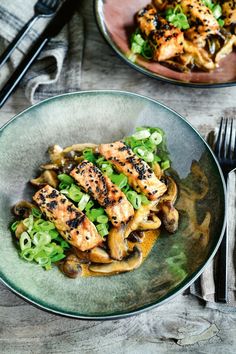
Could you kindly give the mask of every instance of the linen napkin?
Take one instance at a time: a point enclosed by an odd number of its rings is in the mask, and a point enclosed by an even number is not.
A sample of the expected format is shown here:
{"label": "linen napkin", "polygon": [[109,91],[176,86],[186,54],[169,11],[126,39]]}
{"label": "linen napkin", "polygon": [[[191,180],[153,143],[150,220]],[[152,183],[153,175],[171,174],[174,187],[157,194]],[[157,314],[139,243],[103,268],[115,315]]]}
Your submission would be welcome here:
{"label": "linen napkin", "polygon": [[[80,86],[81,70],[84,36],[82,17],[76,12],[71,20],[55,38],[51,39],[38,58],[31,67],[21,83],[28,100],[33,103],[48,97],[67,92],[79,90]],[[0,52],[3,52],[7,45],[16,35],[26,22],[30,19],[34,12],[34,6],[36,1],[28,0],[1,0],[0,5],[0,26],[1,30],[0,37]],[[1,87],[14,70],[26,53],[32,44],[43,30],[50,19],[48,18],[40,18],[24,38],[9,60],[0,71],[0,83]]]}
{"label": "linen napkin", "polygon": [[[213,309],[217,309],[222,311],[229,312],[236,311],[236,171],[229,174],[228,179],[227,186],[228,190],[227,195],[227,206],[228,210],[227,214],[228,220],[227,219],[228,235],[228,262],[227,266],[228,282],[228,304],[215,303],[215,295],[216,291],[215,286],[215,277],[216,265],[217,259],[215,258],[209,265],[199,278],[191,285],[190,289],[190,293],[197,296],[202,299],[206,301],[206,306]],[[216,132],[212,135],[216,136]]]}

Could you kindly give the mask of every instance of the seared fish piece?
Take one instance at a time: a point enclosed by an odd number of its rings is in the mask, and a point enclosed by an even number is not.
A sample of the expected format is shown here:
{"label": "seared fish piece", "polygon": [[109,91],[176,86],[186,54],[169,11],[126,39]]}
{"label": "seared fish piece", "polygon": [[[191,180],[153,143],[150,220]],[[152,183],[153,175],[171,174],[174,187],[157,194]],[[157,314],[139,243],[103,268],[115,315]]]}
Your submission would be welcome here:
{"label": "seared fish piece", "polygon": [[153,59],[157,61],[164,61],[171,58],[183,53],[184,36],[180,29],[175,27],[158,14],[156,9],[152,5],[148,5],[148,6],[138,12],[137,16],[137,20],[139,27],[141,31],[149,41],[150,44],[154,50]]}
{"label": "seared fish piece", "polygon": [[236,0],[223,0],[221,1],[222,5],[222,11],[225,23],[226,26],[230,26],[232,24],[236,24]]}
{"label": "seared fish piece", "polygon": [[217,34],[220,28],[219,24],[217,20],[214,16],[210,9],[202,1],[198,0],[178,0],[175,4],[180,4],[184,12],[188,18],[191,28],[186,31],[186,37],[199,46],[204,48],[206,41],[205,43],[206,38],[210,35]]}
{"label": "seared fish piece", "polygon": [[127,199],[124,193],[105,175],[92,163],[84,159],[77,167],[72,170],[70,174],[86,192],[90,194],[105,210],[109,218],[113,225],[117,227],[121,225],[121,223],[126,223],[134,214],[134,210],[131,204]]}
{"label": "seared fish piece", "polygon": [[50,221],[52,221],[60,234],[65,239],[72,245],[82,251],[88,250],[96,246],[102,242],[102,238],[97,231],[96,228],[92,222],[62,194],[55,189],[48,185],[39,190],[33,197],[34,201],[36,202],[40,209]]}
{"label": "seared fish piece", "polygon": [[122,141],[118,141],[110,144],[103,144],[99,145],[98,150],[101,155],[105,157],[105,159],[111,162],[119,172],[125,174],[128,178],[129,183],[136,191],[141,192],[146,195],[148,199],[153,200],[157,199],[164,194],[167,188],[165,184],[160,181],[155,175],[153,171],[147,163],[132,152],[132,150]]}

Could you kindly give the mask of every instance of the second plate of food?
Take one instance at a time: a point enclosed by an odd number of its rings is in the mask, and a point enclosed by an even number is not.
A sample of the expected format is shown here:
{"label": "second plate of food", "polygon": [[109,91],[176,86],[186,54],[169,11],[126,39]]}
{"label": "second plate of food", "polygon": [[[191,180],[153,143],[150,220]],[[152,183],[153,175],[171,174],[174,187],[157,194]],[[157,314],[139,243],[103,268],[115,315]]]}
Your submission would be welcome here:
{"label": "second plate of food", "polygon": [[177,84],[199,87],[229,86],[236,84],[236,53],[235,49],[236,43],[236,2],[228,1],[217,3],[213,1],[193,1],[190,9],[188,1],[136,0],[127,1],[95,0],[95,13],[100,30],[113,49],[132,67],[151,77]]}
{"label": "second plate of food", "polygon": [[224,224],[225,203],[223,178],[213,154],[199,134],[179,115],[155,101],[135,94],[115,91],[100,91],[69,94],[49,99],[26,110],[2,128],[0,138],[0,192],[1,196],[0,209],[0,276],[4,283],[15,292],[34,304],[53,312],[79,318],[95,319],[114,318],[130,315],[165,302],[189,285],[201,272],[206,264],[213,256],[219,244]]}

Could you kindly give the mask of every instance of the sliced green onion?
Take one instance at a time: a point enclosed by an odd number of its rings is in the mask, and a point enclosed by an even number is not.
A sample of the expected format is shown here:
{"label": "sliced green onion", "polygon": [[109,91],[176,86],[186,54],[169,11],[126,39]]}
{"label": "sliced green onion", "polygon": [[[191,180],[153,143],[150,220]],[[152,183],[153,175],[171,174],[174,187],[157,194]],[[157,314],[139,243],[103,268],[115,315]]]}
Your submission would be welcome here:
{"label": "sliced green onion", "polygon": [[149,43],[147,42],[149,41],[145,41],[145,42],[142,47],[141,54],[144,58],[148,59],[152,59],[153,55],[153,51]]}
{"label": "sliced green onion", "polygon": [[20,252],[20,256],[25,260],[29,262],[33,261],[35,254],[35,250],[31,248],[27,248],[25,249]]}
{"label": "sliced green onion", "polygon": [[131,51],[135,54],[140,54],[142,51],[142,46],[141,46],[138,44],[134,42],[133,42],[131,46]]}
{"label": "sliced green onion", "polygon": [[97,220],[98,217],[104,214],[104,209],[102,208],[94,208],[90,210],[87,214],[87,215],[90,220],[91,221],[93,222]]}
{"label": "sliced green onion", "polygon": [[48,257],[35,257],[35,260],[39,265],[44,266],[50,262],[50,258]]}
{"label": "sliced green onion", "polygon": [[220,5],[218,4],[217,4],[213,7],[212,12],[213,14],[216,19],[219,19],[222,15],[222,9]]}
{"label": "sliced green onion", "polygon": [[42,214],[39,209],[35,208],[32,208],[32,213],[33,217],[37,218],[41,218]]}
{"label": "sliced green onion", "polygon": [[60,174],[57,176],[59,180],[67,185],[69,185],[73,183],[74,183],[74,181],[72,177],[66,174]]}
{"label": "sliced green onion", "polygon": [[127,59],[134,63],[135,63],[137,57],[136,57],[135,53],[132,52],[127,55]]}
{"label": "sliced green onion", "polygon": [[37,232],[33,237],[32,241],[36,246],[40,246],[49,244],[51,241],[51,237],[49,233],[47,232]]}
{"label": "sliced green onion", "polygon": [[65,240],[62,240],[60,244],[63,249],[67,249],[71,247],[70,246]]}
{"label": "sliced green onion", "polygon": [[23,232],[20,237],[19,243],[20,247],[21,250],[23,251],[25,249],[31,248],[31,239],[28,233],[27,232]]}
{"label": "sliced green onion", "polygon": [[83,194],[78,186],[77,186],[73,184],[72,184],[69,190],[68,191],[68,197],[72,200],[76,202],[79,202],[81,199],[83,195]]}
{"label": "sliced green onion", "polygon": [[101,166],[102,173],[103,171],[105,174],[109,176],[113,173],[113,169],[110,163],[103,163]]}
{"label": "sliced green onion", "polygon": [[138,45],[142,46],[145,42],[145,41],[142,37],[140,33],[137,33],[136,35],[135,33],[132,39],[134,43],[135,41]]}
{"label": "sliced green onion", "polygon": [[30,215],[29,217],[23,220],[23,223],[25,227],[26,227],[28,232],[30,232],[32,230],[34,222],[33,215]]}
{"label": "sliced green onion", "polygon": [[109,231],[108,233],[108,228],[106,224],[99,224],[96,226],[97,230],[102,237],[106,236],[107,234],[108,236]]}
{"label": "sliced green onion", "polygon": [[55,225],[52,222],[43,220],[44,219],[39,219],[34,222],[34,229],[37,231],[49,231],[55,229]]}
{"label": "sliced green onion", "polygon": [[223,19],[218,19],[219,26],[222,27],[224,26],[225,22]]}
{"label": "sliced green onion", "polygon": [[139,209],[141,205],[141,196],[139,195],[134,191],[128,191],[126,194],[127,199],[128,199],[135,209]]}
{"label": "sliced green onion", "polygon": [[161,168],[162,170],[166,170],[166,169],[170,168],[170,161],[168,160],[166,160],[161,163]]}
{"label": "sliced green onion", "polygon": [[87,194],[83,194],[81,200],[79,202],[78,207],[81,211],[84,210],[90,198],[91,197]]}
{"label": "sliced green onion", "polygon": [[53,262],[57,262],[63,259],[64,257],[65,259],[65,255],[63,254],[58,254],[56,255],[52,257],[51,256],[51,260],[52,264]]}
{"label": "sliced green onion", "polygon": [[162,135],[160,133],[156,132],[155,132],[151,134],[150,138],[149,138],[152,143],[156,145],[159,145],[162,141]]}
{"label": "sliced green onion", "polygon": [[92,149],[90,148],[85,149],[83,151],[83,155],[84,159],[88,160],[90,162],[94,163],[96,162],[96,158],[94,154]]}
{"label": "sliced green onion", "polygon": [[128,178],[123,174],[112,174],[110,177],[112,182],[115,184],[121,189],[126,186],[128,182]]}
{"label": "sliced green onion", "polygon": [[145,195],[142,194],[140,195],[141,199],[141,203],[144,205],[148,205],[150,202]]}
{"label": "sliced green onion", "polygon": [[132,135],[132,137],[136,139],[137,140],[141,140],[146,139],[150,137],[150,133],[149,130],[145,129],[146,130],[142,130],[137,132]]}
{"label": "sliced green onion", "polygon": [[96,221],[101,224],[105,224],[108,223],[108,217],[105,215],[101,215],[97,217]]}
{"label": "sliced green onion", "polygon": [[58,231],[54,229],[50,230],[49,229],[49,234],[52,240],[57,238],[59,235]]}
{"label": "sliced green onion", "polygon": [[68,191],[70,187],[70,185],[63,182],[62,181],[59,185],[60,192],[64,194],[68,194]]}
{"label": "sliced green onion", "polygon": [[157,155],[155,155],[154,158],[154,162],[157,161],[155,162],[160,162],[161,160],[161,158]]}
{"label": "sliced green onion", "polygon": [[87,204],[85,208],[86,213],[87,212],[94,206],[94,203],[91,199]]}
{"label": "sliced green onion", "polygon": [[10,227],[13,232],[15,232],[20,222],[18,221],[16,221],[12,223]]}

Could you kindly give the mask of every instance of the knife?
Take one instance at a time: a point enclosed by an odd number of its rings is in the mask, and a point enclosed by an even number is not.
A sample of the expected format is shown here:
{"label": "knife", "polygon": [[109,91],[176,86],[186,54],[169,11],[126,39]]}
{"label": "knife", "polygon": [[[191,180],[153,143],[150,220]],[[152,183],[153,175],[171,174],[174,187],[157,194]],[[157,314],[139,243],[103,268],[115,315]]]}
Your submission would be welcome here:
{"label": "knife", "polygon": [[54,17],[47,26],[43,32],[32,46],[29,51],[6,83],[3,87],[0,92],[0,109],[6,101],[17,86],[28,70],[50,39],[56,36],[60,32],[67,22],[69,22],[76,9],[77,4],[78,4],[77,0],[66,0],[60,7],[58,11]]}

